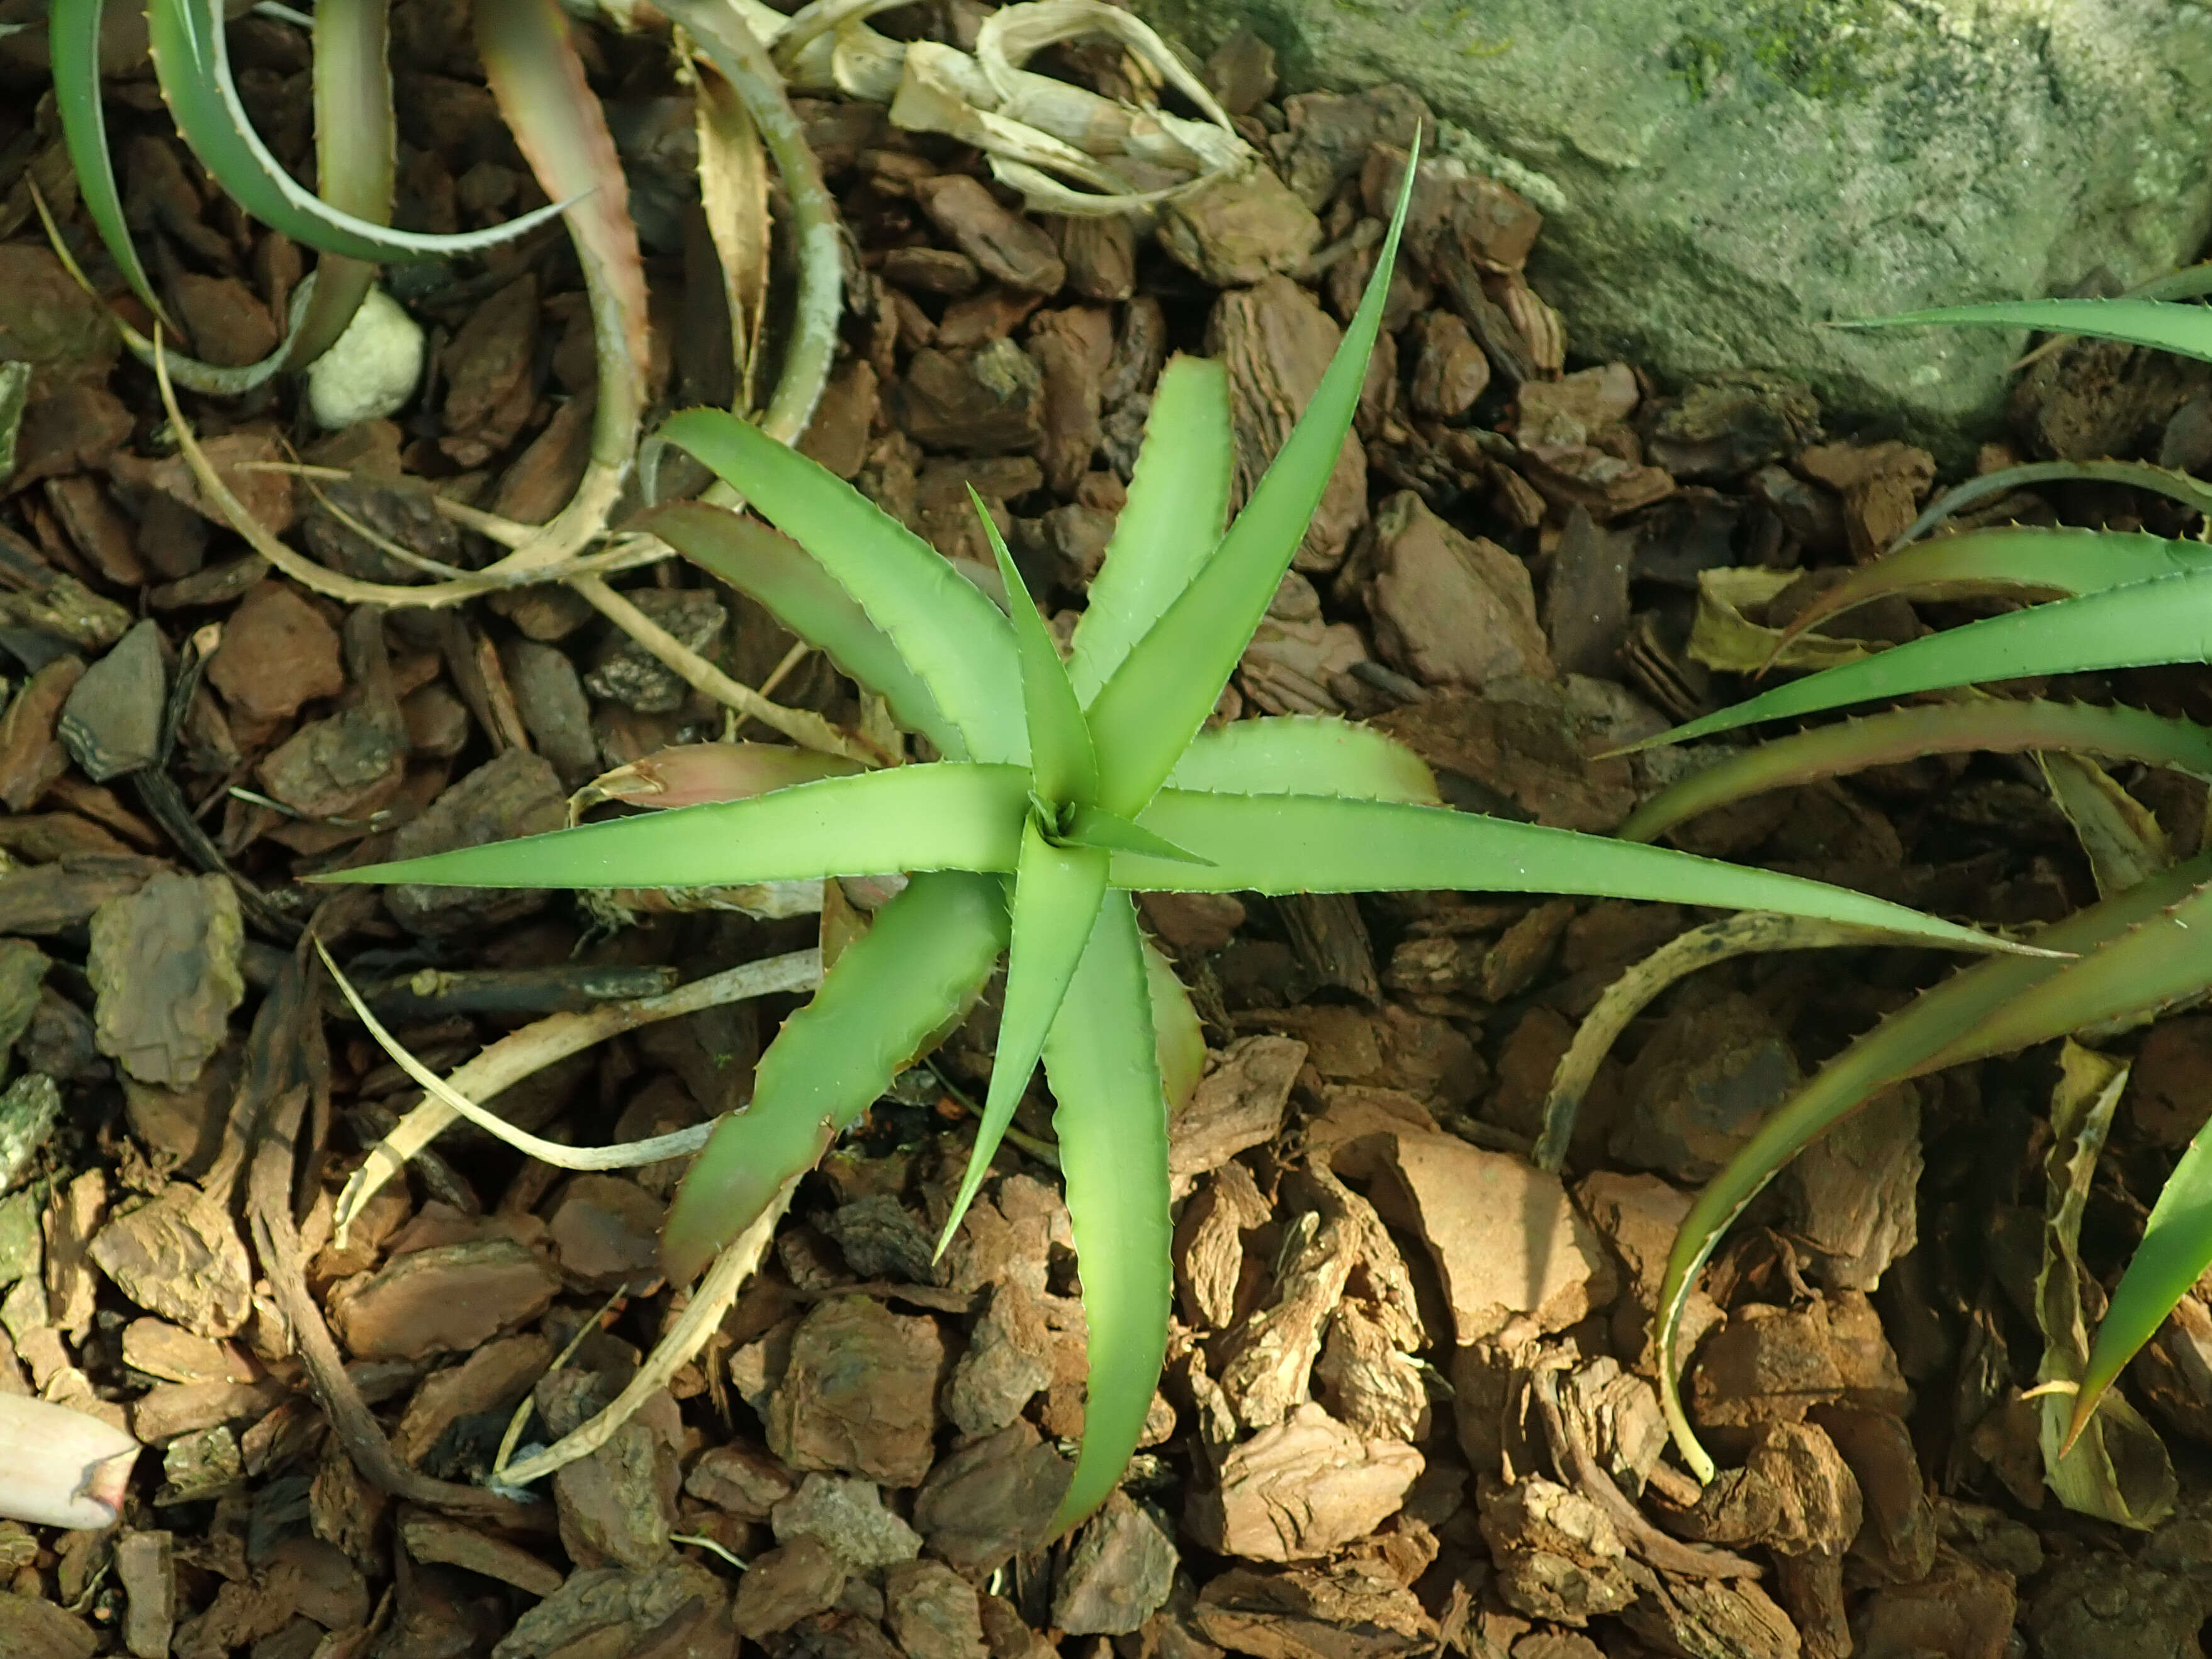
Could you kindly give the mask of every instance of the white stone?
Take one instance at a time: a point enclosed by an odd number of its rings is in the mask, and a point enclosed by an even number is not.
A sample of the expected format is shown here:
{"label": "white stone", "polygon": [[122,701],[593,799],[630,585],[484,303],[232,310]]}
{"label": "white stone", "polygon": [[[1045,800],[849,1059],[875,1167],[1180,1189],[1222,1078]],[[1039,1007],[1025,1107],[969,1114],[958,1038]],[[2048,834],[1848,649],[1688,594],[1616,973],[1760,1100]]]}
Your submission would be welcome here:
{"label": "white stone", "polygon": [[394,414],[413,396],[422,375],[425,356],[425,332],[409,313],[380,289],[372,289],[348,327],[327,352],[309,366],[305,374],[307,410],[319,426],[335,430]]}

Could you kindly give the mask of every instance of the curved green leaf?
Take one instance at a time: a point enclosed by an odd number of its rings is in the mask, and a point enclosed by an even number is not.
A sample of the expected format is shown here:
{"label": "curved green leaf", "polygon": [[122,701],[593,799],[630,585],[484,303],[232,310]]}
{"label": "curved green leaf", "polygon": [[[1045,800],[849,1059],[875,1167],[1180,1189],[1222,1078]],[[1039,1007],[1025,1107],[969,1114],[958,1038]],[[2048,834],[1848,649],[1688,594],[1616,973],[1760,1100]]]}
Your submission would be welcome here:
{"label": "curved green leaf", "polygon": [[2116,340],[2200,359],[2212,360],[2212,311],[2200,307],[2153,301],[2123,299],[2048,299],[1961,306],[1839,322],[1835,327],[1872,328],[1931,325],[1991,325]]}
{"label": "curved green leaf", "polygon": [[1689,739],[1785,716],[1820,713],[1857,702],[2024,677],[2208,660],[2212,635],[2203,619],[2212,599],[2212,568],[2162,576],[1984,619],[1890,648],[1874,656],[1826,670],[1631,746],[1624,753]]}
{"label": "curved green leaf", "polygon": [[81,198],[106,250],[131,290],[173,333],[177,328],[160,301],[132,242],[113,170],[101,100],[98,53],[104,0],[49,0],[48,39],[52,86],[65,145]]}
{"label": "curved green leaf", "polygon": [[2155,1334],[2160,1326],[2212,1264],[2212,1123],[2197,1132],[2171,1174],[2147,1218],[2143,1237],[2115,1290],[2094,1340],[2063,1447],[2069,1449],[2095,1413],[2099,1402],[2134,1355]]}
{"label": "curved green leaf", "polygon": [[325,204],[295,179],[258,138],[232,81],[220,0],[149,0],[148,9],[152,53],[163,95],[182,137],[216,182],[253,217],[309,246],[364,261],[386,262],[479,252],[514,239],[561,212],[567,204],[552,204],[486,230],[444,236],[401,231]]}
{"label": "curved green leaf", "polygon": [[1016,645],[1035,793],[1052,810],[1089,804],[1096,790],[1098,772],[1091,735],[1056,647],[983,500],[970,483],[968,492],[984,530],[1006,592],[1008,620]]}
{"label": "curved green leaf", "polygon": [[1225,369],[1218,362],[1178,355],[1170,359],[1157,380],[1127,495],[1073,637],[1069,672],[1079,697],[1086,707],[1133,647],[1159,618],[1218,546],[1225,523],[1233,470],[1232,429]]}
{"label": "curved green leaf", "polygon": [[984,1178],[1036,1064],[1101,912],[1106,890],[1109,854],[1093,848],[1054,847],[1033,819],[1024,826],[1019,862],[1011,902],[1012,934],[1004,1004],[989,1085],[969,1163],[938,1243],[939,1254],[948,1244]]}
{"label": "curved green leaf", "polygon": [[1014,767],[941,763],[908,766],[792,786],[741,801],[685,807],[333,873],[325,880],[468,886],[576,889],[716,885],[938,869],[1003,872],[1015,869],[1029,810],[1029,774]]}
{"label": "curved green leaf", "polygon": [[1967,702],[1904,708],[1774,738],[1680,780],[1639,805],[1616,833],[1625,841],[1650,842],[1697,814],[1768,791],[1930,754],[1969,751],[2016,752],[2038,750],[2085,752],[2167,768],[2212,782],[2212,728],[2123,706],[2102,707],[1987,697]]}
{"label": "curved green leaf", "polygon": [[661,425],[658,437],[687,450],[803,546],[862,608],[902,657],[978,761],[1025,764],[1030,757],[1022,712],[1020,670],[1007,617],[933,549],[829,471],[725,410],[698,409],[678,412]]}
{"label": "curved green leaf", "polygon": [[1091,702],[1091,727],[1100,764],[1100,805],[1125,817],[1139,814],[1176,765],[1208,715],[1278,589],[1322,495],[1358,402],[1395,265],[1398,241],[1418,169],[1418,143],[1365,294],[1313,397],[1216,551],[1115,669]]}
{"label": "curved green leaf", "polygon": [[1170,1324],[1171,1259],[1166,1112],[1135,915],[1126,896],[1110,896],[1097,915],[1061,1012],[1053,1024],[1043,1055],[1056,1103],[1054,1123],[1088,1326],[1088,1381],[1084,1431],[1073,1478],[1053,1523],[1055,1534],[1074,1525],[1097,1509],[1115,1488],[1139,1438],[1160,1375]]}
{"label": "curved green leaf", "polygon": [[2180,967],[2199,984],[2206,971],[2201,960],[2175,964],[2175,940],[2189,932],[2144,926],[2185,901],[2207,903],[2197,890],[2212,872],[2212,858],[2200,858],[2055,924],[2040,935],[2041,944],[2075,957],[1996,957],[1972,965],[1927,992],[1850,1045],[1773,1112],[1699,1194],[1678,1231],[1661,1291],[1657,1342],[1663,1407],[1678,1449],[1700,1480],[1711,1480],[1714,1468],[1680,1408],[1674,1350],[1690,1288],[1726,1231],[1774,1175],[1814,1139],[1886,1087],[1907,1078],[2018,1048],[2092,1024],[2105,1012],[2154,1002]]}
{"label": "curved green leaf", "polygon": [[988,977],[1006,939],[1006,916],[1000,884],[996,878],[951,872],[918,875],[844,951],[809,1003],[786,1021],[759,1060],[753,1097],[745,1109],[723,1118],[685,1176],[668,1215],[661,1244],[664,1266],[672,1283],[687,1284],[754,1218],[789,1176],[812,1165],[833,1139],[879,1097],[931,1036],[961,1009]]}
{"label": "curved green leaf", "polygon": [[678,553],[767,608],[792,633],[823,653],[840,671],[865,689],[884,697],[898,725],[927,738],[947,761],[970,759],[965,739],[939,708],[927,688],[858,602],[798,542],[764,525],[724,508],[696,502],[678,502],[656,507],[634,521],[631,527],[667,541]]}
{"label": "curved green leaf", "polygon": [[2166,496],[2202,514],[2212,514],[2212,486],[2186,473],[2140,461],[2096,459],[2032,463],[2000,469],[1966,480],[1939,495],[1892,544],[1893,551],[1915,541],[1954,514],[1977,502],[2037,483],[2084,481],[2116,483]]}
{"label": "curved green leaf", "polygon": [[1110,873],[1115,885],[1142,890],[1299,892],[1425,890],[1570,893],[1785,913],[1856,923],[1970,950],[2028,951],[2029,948],[1828,884],[1656,848],[1447,809],[1354,799],[1162,791],[1141,818],[1143,826],[1214,862],[1204,867],[1117,853]]}
{"label": "curved green leaf", "polygon": [[2194,541],[2169,539],[2143,533],[2064,527],[2008,526],[1985,528],[1904,548],[1853,570],[1821,594],[1782,630],[1784,644],[1858,606],[1892,595],[1932,599],[1990,595],[2039,599],[2067,597],[2212,566],[2212,549]]}
{"label": "curved green leaf", "polygon": [[1329,716],[1286,715],[1240,720],[1198,733],[1172,770],[1165,786],[1172,789],[1243,794],[1294,793],[1435,805],[1440,801],[1431,769],[1408,748],[1371,727]]}

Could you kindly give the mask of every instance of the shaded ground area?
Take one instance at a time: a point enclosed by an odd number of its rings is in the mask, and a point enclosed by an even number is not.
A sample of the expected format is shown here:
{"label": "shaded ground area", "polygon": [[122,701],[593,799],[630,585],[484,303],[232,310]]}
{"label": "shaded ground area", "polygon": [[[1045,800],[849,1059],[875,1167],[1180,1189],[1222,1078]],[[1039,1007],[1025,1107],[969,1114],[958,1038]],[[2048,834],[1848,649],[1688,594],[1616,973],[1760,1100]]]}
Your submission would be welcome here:
{"label": "shaded ground area", "polygon": [[[50,105],[0,114],[0,356],[38,364],[0,490],[0,1388],[80,1406],[156,1449],[141,1463],[123,1528],[100,1534],[0,1525],[0,1655],[256,1659],[675,1659],[733,1653],[741,1641],[834,1659],[1468,1659],[2191,1654],[2212,1610],[2212,1515],[2196,1449],[2212,1432],[2212,1312],[2192,1298],[2130,1383],[2180,1468],[2179,1507],[2147,1535],[2068,1515],[2047,1498],[2032,1383],[2054,1079],[2046,1053],[1899,1088],[1807,1155],[1739,1226],[1692,1308],[1699,1425],[1732,1468],[1703,1494],[1664,1450],[1649,1326],[1667,1245],[1690,1197],[1751,1126],[1843,1043],[1946,971],[1929,953],[1796,951],[1731,963],[1666,994],[1615,1045],[1584,1101],[1563,1180],[1527,1158],[1577,1020],[1625,969],[1705,917],[1657,906],[1440,893],[1245,901],[1148,896],[1143,910],[1206,1021],[1209,1073],[1173,1123],[1178,1328],[1146,1448],[1125,1492],[1067,1546],[1041,1546],[1081,1425],[1084,1321],[1041,1093],[941,1263],[931,1251],[989,1067],[990,1000],[803,1188],[769,1261],[701,1355],[599,1449],[527,1500],[479,1485],[520,1408],[523,1445],[544,1443],[599,1411],[629,1379],[683,1298],[654,1278],[653,1239],[680,1170],[569,1175],[460,1132],[413,1160],[336,1237],[336,1198],[417,1091],[315,975],[298,944],[328,891],[301,878],[394,856],[556,826],[570,791],[668,744],[722,735],[720,708],[555,587],[462,608],[348,611],[273,575],[210,508],[163,432],[150,381],[36,238],[27,181],[67,199]],[[1760,374],[1664,393],[1624,363],[1583,365],[1571,331],[1519,276],[1540,221],[1490,181],[1443,167],[1425,184],[1364,405],[1323,507],[1218,713],[1346,713],[1417,749],[1458,806],[1597,832],[1692,763],[1587,757],[1735,696],[1826,576],[1904,530],[1935,468],[1924,453],[1826,434],[1810,395]],[[1032,220],[1009,209],[971,152],[895,130],[866,106],[804,111],[860,252],[844,354],[805,447],[953,557],[988,558],[964,492],[989,501],[1035,592],[1077,608],[1123,500],[1150,389],[1168,353],[1205,350],[1230,366],[1243,484],[1257,475],[1314,385],[1370,262],[1419,109],[1399,90],[1278,100],[1255,43],[1234,43],[1208,67],[1275,171],[1175,216],[1157,239],[1125,220]],[[556,235],[476,270],[398,281],[434,331],[425,395],[397,420],[320,435],[286,392],[187,411],[223,465],[286,458],[351,477],[235,471],[252,507],[297,548],[365,580],[420,574],[361,527],[422,558],[480,565],[490,550],[428,506],[432,491],[530,521],[563,501],[586,459],[589,321],[568,245]],[[533,1021],[661,995],[704,974],[801,951],[881,897],[866,885],[620,898],[404,889],[330,900],[319,931],[427,1064],[447,1072]],[[2073,834],[2031,766],[1929,758],[1729,807],[1673,839],[1948,914],[2019,927],[2094,897]],[[532,1072],[498,1109],[559,1140],[629,1139],[697,1123],[742,1103],[785,990],[633,1027]],[[194,346],[216,362],[268,351],[302,260],[207,194],[142,83],[124,83],[118,141],[129,199]],[[655,50],[591,34],[601,88],[629,139],[671,402],[727,401],[727,333],[687,200],[686,106]],[[404,222],[488,223],[535,203],[448,8],[398,7]],[[2011,442],[1984,457],[2145,455],[2195,471],[2212,460],[2212,371],[2076,343],[2022,377]],[[2142,1038],[2081,1247],[2107,1284],[2175,1152],[2212,1115],[2212,1017],[2168,1018]],[[851,722],[852,690],[747,601],[672,563],[627,590],[663,627],[746,684]],[[280,151],[304,150],[306,45],[292,28],[251,18],[234,31],[254,106]],[[2071,487],[1983,504],[1975,520],[2183,526],[2177,508],[2118,490]],[[2198,670],[2081,679],[2051,694],[2212,713]],[[2127,777],[2175,841],[2194,845],[2206,792],[2177,775]],[[1848,619],[1863,640],[1899,640],[1974,613],[1890,600]],[[1058,67],[1113,91],[1111,55],[1062,51]]]}

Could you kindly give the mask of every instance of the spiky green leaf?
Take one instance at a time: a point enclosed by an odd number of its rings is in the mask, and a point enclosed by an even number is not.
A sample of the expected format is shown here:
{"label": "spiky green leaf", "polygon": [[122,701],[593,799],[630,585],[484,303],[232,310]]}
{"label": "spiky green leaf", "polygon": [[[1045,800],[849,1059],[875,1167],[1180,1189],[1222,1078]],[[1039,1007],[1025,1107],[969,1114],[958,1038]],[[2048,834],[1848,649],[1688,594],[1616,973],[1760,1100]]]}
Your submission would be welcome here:
{"label": "spiky green leaf", "polygon": [[1783,632],[1786,642],[1859,606],[1891,595],[1927,599],[1992,596],[2028,599],[2070,597],[2166,575],[2212,567],[2212,549],[2192,540],[2172,540],[2146,533],[2004,525],[1909,546],[1847,573],[1797,615]]}
{"label": "spiky green leaf", "polygon": [[948,869],[1002,872],[1015,869],[1028,811],[1028,773],[1012,767],[939,763],[794,785],[744,800],[681,808],[333,873],[327,880],[463,886],[573,889],[723,885],[848,875]]}
{"label": "spiky green leaf", "polygon": [[1109,855],[1093,848],[1054,847],[1032,819],[1024,826],[1019,862],[1011,901],[1012,930],[1005,997],[988,1090],[970,1159],[939,1242],[940,1254],[951,1239],[983,1180],[1043,1049],[1046,1039],[1085,951],[1106,893]]}
{"label": "spiky green leaf", "polygon": [[1838,323],[1841,328],[1875,328],[1934,325],[1989,325],[2115,340],[2195,358],[2212,360],[2212,311],[2201,307],[2144,300],[2048,299],[1951,307]]}
{"label": "spiky green leaf", "polygon": [[724,508],[696,502],[679,502],[659,507],[636,520],[633,527],[665,540],[683,556],[767,608],[789,631],[824,653],[841,672],[884,699],[898,725],[925,738],[949,761],[969,759],[965,738],[938,707],[927,689],[857,601],[798,542],[764,525]]}
{"label": "spiky green leaf", "polygon": [[2001,468],[1965,481],[1940,494],[1892,544],[1893,549],[1911,544],[1950,517],[1978,502],[2033,483],[2079,481],[2116,483],[2166,496],[2201,514],[2212,514],[2212,486],[2183,471],[2137,461],[2094,459],[2039,462]]}
{"label": "spiky green leaf", "polygon": [[1209,714],[1274,595],[1319,503],[1357,406],[1387,295],[1403,222],[1418,170],[1418,154],[1409,160],[1401,191],[1365,295],[1313,397],[1217,550],[1114,671],[1090,705],[1100,766],[1100,805],[1121,816],[1136,817],[1167,777]]}
{"label": "spiky green leaf", "polygon": [[2212,634],[2203,620],[2212,599],[2212,568],[2162,576],[1978,621],[1822,672],[1632,746],[1639,749],[1689,739],[1778,718],[1820,712],[1874,699],[2025,677],[2212,659]]}
{"label": "spiky green leaf", "polygon": [[1023,718],[1020,669],[1006,617],[927,544],[829,471],[726,411],[696,408],[672,416],[659,428],[659,438],[684,448],[800,544],[861,607],[898,652],[978,761],[1027,764],[1029,752]]}
{"label": "spiky green leaf", "polygon": [[1764,792],[1930,754],[1977,751],[2012,752],[2040,750],[2094,754],[2174,769],[2212,782],[2212,730],[2190,720],[2165,718],[2136,708],[1984,697],[1965,702],[1904,708],[1771,739],[1680,779],[1641,805],[1616,832],[1624,840],[1650,842],[1696,815]]}
{"label": "spiky green leaf", "polygon": [[1659,848],[1447,809],[1354,799],[1161,791],[1139,823],[1213,863],[1204,867],[1117,853],[1111,869],[1114,884],[1145,890],[1296,892],[1423,890],[1569,893],[1781,912],[1878,927],[1936,943],[1976,950],[2026,949],[1892,903],[1814,881]]}
{"label": "spiky green leaf", "polygon": [[669,1213],[662,1243],[663,1261],[671,1281],[687,1284],[753,1218],[790,1176],[811,1166],[831,1140],[880,1097],[928,1039],[962,1008],[988,975],[1006,939],[1006,916],[1000,883],[991,878],[948,872],[918,875],[843,951],[812,999],[786,1021],[758,1062],[753,1098],[745,1109],[724,1118],[687,1173]]}
{"label": "spiky green leaf", "polygon": [[1057,1105],[1054,1118],[1088,1327],[1088,1381],[1084,1431],[1074,1475],[1053,1524],[1055,1533],[1076,1524],[1110,1496],[1137,1445],[1160,1374],[1170,1322],[1170,1231],[1166,1112],[1135,918],[1128,897],[1113,894],[1098,912],[1063,1009],[1053,1024],[1043,1056]]}
{"label": "spiky green leaf", "polygon": [[1232,426],[1225,369],[1214,361],[1177,355],[1166,364],[1156,384],[1136,465],[1103,562],[1091,584],[1072,642],[1070,675],[1079,696],[1086,707],[1129,653],[1182,591],[1218,545],[1224,527],[1233,469]]}
{"label": "spiky green leaf", "polygon": [[1294,793],[1435,805],[1440,800],[1430,768],[1409,749],[1371,727],[1332,717],[1286,715],[1236,721],[1198,734],[1177,762],[1165,787],[1178,790],[1249,794]]}
{"label": "spiky green leaf", "polygon": [[81,199],[106,250],[132,292],[173,331],[174,325],[167,316],[135,249],[114,174],[101,101],[99,52],[104,0],[49,0],[48,40],[52,89],[64,141]]}

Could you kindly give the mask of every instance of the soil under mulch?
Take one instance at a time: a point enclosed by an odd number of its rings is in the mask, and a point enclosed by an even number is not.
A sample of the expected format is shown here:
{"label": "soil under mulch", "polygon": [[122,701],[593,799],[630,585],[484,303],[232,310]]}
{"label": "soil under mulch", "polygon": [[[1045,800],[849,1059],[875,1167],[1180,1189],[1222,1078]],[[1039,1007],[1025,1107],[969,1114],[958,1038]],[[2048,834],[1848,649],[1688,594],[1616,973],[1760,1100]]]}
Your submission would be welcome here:
{"label": "soil under mulch", "polygon": [[[2177,1517],[2143,1535],[2060,1510],[2042,1489],[2036,1323],[2050,1054],[1960,1068],[1897,1090],[1799,1162],[1723,1247],[1692,1321],[1693,1412],[1730,1471],[1703,1495],[1674,1462],[1658,1418],[1650,1311],[1666,1249],[1695,1187],[1820,1063],[1948,965],[1931,952],[1857,950],[1755,957],[1705,969],[1663,995],[1616,1045],[1583,1106],[1564,1181],[1527,1158],[1553,1069],[1597,994],[1624,969],[1704,916],[1669,907],[1425,892],[1351,899],[1147,896],[1207,1027],[1209,1071],[1173,1124],[1177,1325],[1146,1449],[1117,1497],[1071,1544],[1039,1547],[1080,1429],[1085,1327],[1041,1097],[942,1264],[930,1253],[969,1146],[995,1014],[990,999],[803,1187],[768,1261],[719,1332],[628,1428],[525,1496],[485,1489],[518,1406],[544,1443],[619,1390],[684,1303],[653,1275],[654,1233],[681,1169],[572,1176],[455,1132],[371,1203],[342,1243],[336,1194],[417,1094],[315,974],[298,941],[319,928],[381,1015],[425,1063],[447,1072],[510,1031],[744,962],[805,950],[822,923],[758,892],[586,905],[568,896],[405,889],[331,899],[302,876],[558,824],[593,775],[675,743],[722,736],[725,716],[571,594],[532,589],[444,611],[343,608],[275,576],[204,501],[168,444],[149,377],[35,239],[28,179],[65,179],[50,106],[21,84],[0,112],[0,355],[40,364],[0,484],[0,1385],[107,1416],[152,1447],[120,1528],[64,1535],[0,1522],[0,1655],[198,1659],[708,1659],[741,1640],[836,1659],[2192,1655],[2212,1607],[2212,1314],[2196,1298],[2138,1364],[2130,1385],[2182,1467]],[[1825,433],[1802,386],[1763,374],[1672,391],[1574,354],[1522,271],[1539,215],[1510,190],[1447,167],[1425,183],[1354,437],[1221,716],[1304,712],[1375,720],[1430,761],[1454,805],[1601,833],[1686,763],[1668,753],[1588,761],[1738,693],[1699,658],[1700,573],[1778,572],[1730,626],[1781,623],[1927,499],[1936,467],[1910,445]],[[1231,43],[1208,74],[1277,172],[1177,215],[1158,239],[1126,221],[1028,218],[969,150],[915,137],[866,105],[803,107],[860,256],[843,352],[805,448],[952,557],[987,562],[969,484],[989,501],[1034,591],[1071,617],[1098,565],[1142,432],[1148,392],[1176,350],[1226,363],[1241,488],[1286,433],[1356,298],[1421,110],[1403,90],[1278,99],[1264,48]],[[556,511],[582,470],[591,393],[588,318],[567,246],[547,236],[481,266],[392,279],[433,329],[425,393],[394,421],[315,433],[289,392],[185,400],[223,465],[281,458],[351,471],[319,495],[276,472],[234,475],[270,527],[336,570],[404,583],[420,574],[358,536],[340,510],[419,555],[482,565],[492,550],[426,504],[432,490],[530,521]],[[2051,921],[2095,897],[2066,821],[2028,769],[2002,758],[1926,760],[1778,792],[1683,827],[1675,842],[1996,926]],[[244,362],[272,346],[302,260],[208,194],[145,81],[113,89],[119,155],[134,216],[163,288],[204,357]],[[687,182],[687,105],[651,42],[585,31],[647,241],[664,406],[730,397],[727,339],[705,233]],[[527,1079],[497,1109],[527,1128],[580,1144],[706,1121],[745,1100],[788,996],[735,1003],[617,1036]],[[496,221],[538,197],[480,84],[461,16],[442,0],[398,0],[402,223],[447,230]],[[2196,470],[2212,461],[2212,372],[2076,343],[2024,375],[2008,458],[2147,454]],[[2212,1016],[2153,1028],[2087,1202],[2084,1254],[2111,1277],[2176,1150],[2212,1115]],[[757,607],[676,563],[625,580],[670,632],[750,685],[793,642]],[[288,24],[234,28],[243,80],[280,152],[304,151],[307,44]],[[1985,504],[1976,517],[2181,528],[2170,507],[2114,489],[2070,487]],[[2094,678],[2053,689],[2212,715],[2198,671]],[[2179,843],[2204,822],[2205,789],[2169,774],[2124,778]],[[775,687],[780,700],[850,722],[849,686],[805,658]],[[1895,601],[1853,614],[1850,631],[1908,638],[1967,609]],[[1063,52],[1065,73],[1113,90],[1110,58]],[[980,15],[955,3],[927,13],[958,41]]]}

